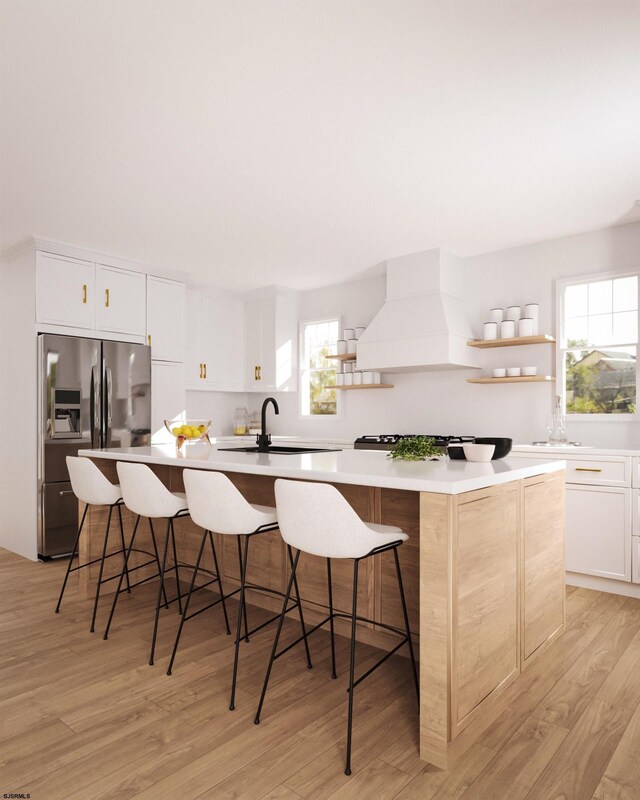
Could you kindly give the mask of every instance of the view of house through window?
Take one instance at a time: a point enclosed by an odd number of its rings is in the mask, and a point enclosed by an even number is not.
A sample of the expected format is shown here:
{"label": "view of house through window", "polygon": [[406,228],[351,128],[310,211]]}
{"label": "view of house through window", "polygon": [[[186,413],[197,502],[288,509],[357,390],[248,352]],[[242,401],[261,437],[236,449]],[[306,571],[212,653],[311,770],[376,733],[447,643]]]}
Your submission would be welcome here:
{"label": "view of house through window", "polygon": [[336,389],[336,362],[326,358],[330,354],[335,354],[339,328],[338,319],[333,319],[304,324],[302,334],[302,368],[301,379],[302,415],[333,415],[337,414]]}
{"label": "view of house through window", "polygon": [[638,341],[638,275],[573,284],[565,287],[562,305],[564,337],[562,342],[566,414],[628,414],[636,412],[637,385],[636,376],[636,357]]}

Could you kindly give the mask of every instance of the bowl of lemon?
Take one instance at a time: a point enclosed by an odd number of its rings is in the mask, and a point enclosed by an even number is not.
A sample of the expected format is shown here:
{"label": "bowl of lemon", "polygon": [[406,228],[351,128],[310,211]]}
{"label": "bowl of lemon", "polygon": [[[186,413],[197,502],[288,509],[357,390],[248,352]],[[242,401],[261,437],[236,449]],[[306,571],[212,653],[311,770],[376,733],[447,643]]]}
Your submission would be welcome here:
{"label": "bowl of lemon", "polygon": [[184,443],[189,444],[202,441],[210,443],[209,434],[212,424],[212,420],[191,420],[183,421],[179,419],[170,420],[164,419],[165,428],[175,437],[177,448],[180,449]]}

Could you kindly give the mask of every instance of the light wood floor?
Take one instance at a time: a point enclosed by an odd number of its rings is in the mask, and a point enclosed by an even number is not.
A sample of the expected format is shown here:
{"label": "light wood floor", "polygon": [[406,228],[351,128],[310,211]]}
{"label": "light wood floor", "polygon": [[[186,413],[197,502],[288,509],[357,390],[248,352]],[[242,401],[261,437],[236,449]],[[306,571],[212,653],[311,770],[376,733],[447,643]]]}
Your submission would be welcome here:
{"label": "light wood floor", "polygon": [[[301,651],[294,650],[277,662],[261,726],[252,722],[273,629],[268,628],[242,648],[236,712],[227,711],[232,643],[222,630],[220,613],[210,611],[188,624],[172,678],[164,675],[178,616],[175,611],[163,612],[156,667],[147,666],[153,586],[137,588],[134,596],[123,596],[109,642],[88,633],[91,603],[78,600],[72,588],[59,616],[52,612],[64,567],[63,563],[36,564],[0,550],[0,792],[29,792],[34,800],[166,800],[274,800],[375,799],[552,800],[559,798],[638,800],[640,796],[640,601],[578,589],[568,591],[568,626],[565,635],[531,667],[507,697],[502,715],[452,772],[441,772],[418,760],[417,716],[406,659],[394,657],[357,690],[352,777],[342,774],[345,741],[347,645],[339,636],[339,681],[330,680],[328,635],[316,633],[311,645],[315,668],[307,671]],[[361,667],[374,662],[376,650],[359,647]],[[265,612],[252,608],[253,621]]]}

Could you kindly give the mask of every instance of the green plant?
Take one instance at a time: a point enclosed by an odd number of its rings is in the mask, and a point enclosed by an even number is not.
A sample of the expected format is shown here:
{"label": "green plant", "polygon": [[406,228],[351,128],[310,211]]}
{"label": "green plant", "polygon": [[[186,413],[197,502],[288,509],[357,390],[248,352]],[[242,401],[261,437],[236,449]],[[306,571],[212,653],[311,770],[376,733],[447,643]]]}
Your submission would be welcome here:
{"label": "green plant", "polygon": [[399,440],[392,450],[388,453],[387,457],[393,459],[397,459],[413,461],[418,461],[442,455],[442,449],[436,446],[433,438],[422,436],[415,436]]}

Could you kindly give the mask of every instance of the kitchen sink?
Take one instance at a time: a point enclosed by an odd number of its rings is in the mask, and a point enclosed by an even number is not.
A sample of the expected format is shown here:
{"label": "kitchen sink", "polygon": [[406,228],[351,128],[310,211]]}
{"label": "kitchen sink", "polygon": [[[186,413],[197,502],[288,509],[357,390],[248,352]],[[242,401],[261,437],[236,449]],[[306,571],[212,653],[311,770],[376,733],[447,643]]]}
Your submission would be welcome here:
{"label": "kitchen sink", "polygon": [[339,450],[339,448],[320,448],[298,447],[276,446],[269,446],[267,450],[261,450],[256,446],[251,447],[217,448],[221,451],[227,451],[253,453],[280,454],[303,454],[319,452],[334,452]]}

